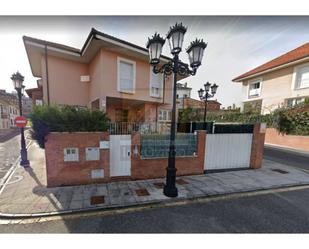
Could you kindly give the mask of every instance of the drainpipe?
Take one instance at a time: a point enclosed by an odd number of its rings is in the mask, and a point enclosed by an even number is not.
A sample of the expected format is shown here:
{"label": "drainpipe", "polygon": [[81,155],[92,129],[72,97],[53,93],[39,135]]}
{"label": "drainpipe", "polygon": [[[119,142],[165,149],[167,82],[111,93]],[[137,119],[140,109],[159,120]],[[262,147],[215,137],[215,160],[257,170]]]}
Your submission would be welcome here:
{"label": "drainpipe", "polygon": [[49,81],[48,68],[48,64],[47,49],[47,45],[45,45],[45,62],[46,76],[47,92],[47,105],[50,105],[50,101],[49,86]]}

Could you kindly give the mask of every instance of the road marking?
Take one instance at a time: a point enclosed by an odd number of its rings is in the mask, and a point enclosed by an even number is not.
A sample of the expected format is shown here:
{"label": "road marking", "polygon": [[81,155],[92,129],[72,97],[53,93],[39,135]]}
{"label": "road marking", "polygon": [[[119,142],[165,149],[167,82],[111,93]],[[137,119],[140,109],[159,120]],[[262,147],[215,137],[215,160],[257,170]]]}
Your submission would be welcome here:
{"label": "road marking", "polygon": [[282,188],[256,191],[250,192],[239,193],[217,196],[199,197],[199,198],[183,200],[175,200],[174,202],[160,203],[142,204],[138,206],[130,207],[126,207],[101,210],[95,210],[78,213],[57,215],[44,217],[15,218],[11,219],[0,219],[0,224],[26,224],[47,222],[61,220],[69,220],[73,219],[90,217],[95,216],[99,216],[101,217],[140,211],[176,206],[182,206],[190,204],[206,203],[211,202],[226,200],[230,200],[249,197],[256,196],[294,191],[306,189],[309,189],[309,185],[304,185],[302,186],[286,187]]}
{"label": "road marking", "polygon": [[[0,185],[0,196],[8,183],[15,172],[19,165],[18,163],[20,159],[20,156],[18,156],[18,157],[12,165],[11,167],[5,175],[1,180]],[[29,149],[33,144],[31,140],[30,141],[26,146],[27,149]]]}

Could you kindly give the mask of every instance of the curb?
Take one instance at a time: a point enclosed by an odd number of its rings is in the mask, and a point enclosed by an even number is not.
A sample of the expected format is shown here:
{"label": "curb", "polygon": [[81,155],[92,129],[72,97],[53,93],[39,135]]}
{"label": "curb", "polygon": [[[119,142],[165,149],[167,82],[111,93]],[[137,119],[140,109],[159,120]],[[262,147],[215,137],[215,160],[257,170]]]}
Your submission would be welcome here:
{"label": "curb", "polygon": [[274,192],[283,192],[309,188],[309,183],[301,183],[299,184],[286,184],[279,186],[271,188],[264,188],[234,192],[218,194],[208,195],[203,194],[197,195],[193,197],[182,197],[175,199],[172,198],[164,200],[150,201],[143,202],[123,205],[116,205],[105,207],[100,206],[81,209],[77,209],[60,211],[34,213],[30,214],[16,214],[0,213],[0,219],[10,219],[8,220],[20,219],[41,218],[48,217],[65,215],[74,214],[78,214],[90,212],[101,211],[106,211],[119,210],[127,208],[142,207],[150,207],[153,205],[158,205],[162,204],[166,206],[169,204],[173,204],[182,203],[185,201],[204,201],[211,200],[217,198],[225,198],[242,195],[247,196],[268,194]]}

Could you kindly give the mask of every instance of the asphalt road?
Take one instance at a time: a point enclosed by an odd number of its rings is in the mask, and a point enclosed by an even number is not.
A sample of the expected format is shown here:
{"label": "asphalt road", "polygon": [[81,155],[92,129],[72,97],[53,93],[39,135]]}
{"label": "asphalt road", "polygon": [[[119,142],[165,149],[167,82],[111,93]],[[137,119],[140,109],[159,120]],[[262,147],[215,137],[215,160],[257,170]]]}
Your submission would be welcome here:
{"label": "asphalt road", "polygon": [[12,166],[20,154],[20,149],[19,151],[20,143],[20,136],[15,134],[15,136],[4,142],[0,143],[0,182],[7,172]]}
{"label": "asphalt road", "polygon": [[265,146],[264,151],[264,159],[266,159],[270,160],[290,166],[302,169],[309,170],[309,153],[299,153],[299,152],[287,149],[283,149],[276,147]]}
{"label": "asphalt road", "polygon": [[28,224],[8,225],[0,225],[0,232],[3,233],[309,233],[309,189],[302,189],[285,192],[246,197],[202,203],[194,203],[178,206],[162,207],[105,216],[100,215],[85,217],[81,217]]}

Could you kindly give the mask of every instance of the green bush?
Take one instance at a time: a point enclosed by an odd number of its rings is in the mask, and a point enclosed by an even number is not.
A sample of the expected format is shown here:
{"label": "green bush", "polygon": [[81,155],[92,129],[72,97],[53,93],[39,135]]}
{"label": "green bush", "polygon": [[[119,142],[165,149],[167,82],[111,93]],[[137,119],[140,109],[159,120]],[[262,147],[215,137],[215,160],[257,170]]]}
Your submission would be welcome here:
{"label": "green bush", "polygon": [[276,109],[273,114],[273,127],[277,129],[281,134],[300,135],[309,135],[309,104],[305,103],[292,107],[285,107]]}
{"label": "green bush", "polygon": [[31,114],[32,130],[32,136],[38,143],[43,149],[46,135],[50,132],[84,132],[105,131],[108,129],[109,119],[106,113],[101,111],[91,111],[87,109],[83,109],[71,106],[60,106],[54,105],[50,106],[45,105],[41,106],[36,106]]}
{"label": "green bush", "polygon": [[[279,132],[283,134],[304,135],[309,135],[309,101],[305,101],[305,102],[296,106],[292,107],[284,107],[276,109],[273,113],[269,114],[262,115],[253,111],[249,111],[242,113],[235,111],[229,111],[207,112],[207,122],[226,123],[266,123],[268,127],[272,127],[276,128]],[[203,113],[202,111],[190,108],[186,108],[179,116],[179,122],[182,123],[203,121]]]}

